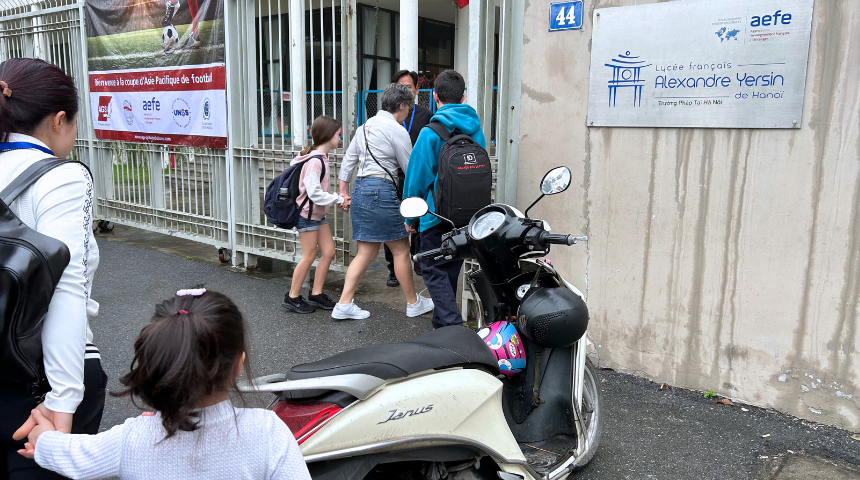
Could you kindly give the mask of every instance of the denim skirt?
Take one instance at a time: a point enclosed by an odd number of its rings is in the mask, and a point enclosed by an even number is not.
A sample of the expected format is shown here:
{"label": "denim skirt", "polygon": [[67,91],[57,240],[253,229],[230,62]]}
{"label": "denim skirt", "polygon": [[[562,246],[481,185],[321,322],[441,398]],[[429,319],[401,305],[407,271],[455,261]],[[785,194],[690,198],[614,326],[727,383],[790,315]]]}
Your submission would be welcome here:
{"label": "denim skirt", "polygon": [[394,183],[390,180],[376,177],[358,177],[355,182],[353,190],[350,209],[353,234],[352,238],[357,241],[372,242],[386,242],[398,240],[409,237],[404,224],[405,220],[399,213],[400,200],[398,200]]}

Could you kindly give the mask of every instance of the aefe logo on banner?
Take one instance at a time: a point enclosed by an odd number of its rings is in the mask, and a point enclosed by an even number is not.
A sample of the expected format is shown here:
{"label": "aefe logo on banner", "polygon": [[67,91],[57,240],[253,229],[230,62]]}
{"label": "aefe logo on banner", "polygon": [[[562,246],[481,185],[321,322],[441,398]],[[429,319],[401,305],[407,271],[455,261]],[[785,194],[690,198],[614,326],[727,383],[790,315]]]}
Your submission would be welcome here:
{"label": "aefe logo on banner", "polygon": [[99,96],[98,109],[98,113],[97,120],[103,122],[107,122],[111,115],[111,110],[112,106],[111,104],[112,96],[108,95]]}

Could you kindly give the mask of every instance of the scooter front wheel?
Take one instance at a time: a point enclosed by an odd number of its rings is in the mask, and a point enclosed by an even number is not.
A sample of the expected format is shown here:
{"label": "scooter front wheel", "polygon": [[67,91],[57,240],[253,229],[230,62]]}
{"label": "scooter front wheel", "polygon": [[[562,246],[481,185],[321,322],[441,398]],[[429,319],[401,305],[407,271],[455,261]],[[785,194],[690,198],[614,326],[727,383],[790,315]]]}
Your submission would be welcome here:
{"label": "scooter front wheel", "polygon": [[590,359],[586,358],[583,382],[582,423],[587,444],[586,450],[580,456],[575,463],[574,472],[583,469],[593,457],[598,447],[602,432],[603,422],[603,411],[602,400],[603,396],[597,371]]}

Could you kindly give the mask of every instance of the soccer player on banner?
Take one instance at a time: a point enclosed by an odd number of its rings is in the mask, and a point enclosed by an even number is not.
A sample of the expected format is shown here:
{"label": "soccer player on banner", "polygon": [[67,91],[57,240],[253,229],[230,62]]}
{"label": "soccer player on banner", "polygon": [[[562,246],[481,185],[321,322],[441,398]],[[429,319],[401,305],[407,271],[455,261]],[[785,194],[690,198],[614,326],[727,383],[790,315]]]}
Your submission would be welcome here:
{"label": "soccer player on banner", "polygon": [[[199,47],[202,43],[199,37],[199,32],[198,28],[199,24],[198,8],[198,4],[197,0],[186,0],[192,17],[192,32],[184,47]],[[180,6],[180,0],[166,0],[166,12],[162,24],[165,27],[172,25],[172,21]]]}

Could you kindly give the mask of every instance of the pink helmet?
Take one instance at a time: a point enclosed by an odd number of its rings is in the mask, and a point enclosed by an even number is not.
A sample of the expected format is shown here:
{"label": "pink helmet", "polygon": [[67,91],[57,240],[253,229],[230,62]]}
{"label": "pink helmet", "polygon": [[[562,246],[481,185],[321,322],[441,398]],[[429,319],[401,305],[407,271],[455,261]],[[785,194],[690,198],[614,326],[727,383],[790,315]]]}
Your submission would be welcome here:
{"label": "pink helmet", "polygon": [[477,333],[490,349],[498,362],[499,368],[501,373],[508,376],[513,376],[523,371],[526,366],[526,357],[522,341],[514,325],[507,321],[499,321],[487,325],[480,329]]}

